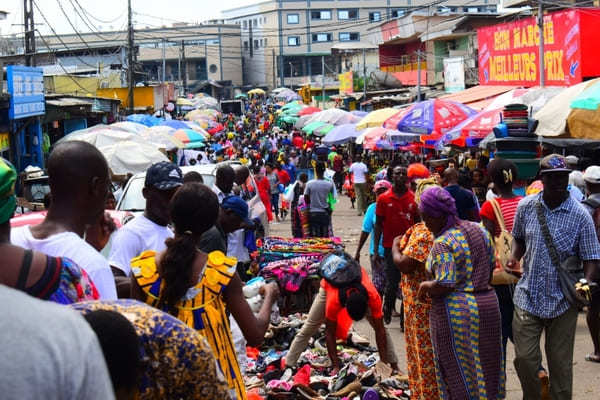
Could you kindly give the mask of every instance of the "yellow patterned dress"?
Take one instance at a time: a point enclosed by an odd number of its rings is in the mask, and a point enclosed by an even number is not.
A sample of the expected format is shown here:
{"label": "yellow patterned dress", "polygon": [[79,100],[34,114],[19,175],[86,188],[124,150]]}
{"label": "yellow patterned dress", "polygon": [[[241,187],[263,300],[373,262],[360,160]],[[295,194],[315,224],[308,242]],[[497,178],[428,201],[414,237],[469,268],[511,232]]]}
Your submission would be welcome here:
{"label": "yellow patterned dress", "polygon": [[[236,259],[226,257],[220,250],[209,253],[207,263],[199,283],[190,288],[177,306],[177,318],[196,330],[206,338],[215,355],[218,367],[226,379],[231,390],[238,400],[246,400],[245,388],[238,362],[222,295],[235,273]],[[160,296],[164,283],[158,273],[156,263],[156,251],[146,251],[131,261],[132,270],[139,286],[146,295],[145,302],[152,306],[157,307]]]}

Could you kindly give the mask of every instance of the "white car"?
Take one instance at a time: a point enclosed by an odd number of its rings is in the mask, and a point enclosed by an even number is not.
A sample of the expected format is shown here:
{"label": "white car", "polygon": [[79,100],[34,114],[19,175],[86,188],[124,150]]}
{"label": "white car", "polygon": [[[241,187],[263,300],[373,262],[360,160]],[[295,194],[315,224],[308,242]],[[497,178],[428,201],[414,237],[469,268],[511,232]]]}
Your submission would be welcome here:
{"label": "white car", "polygon": [[[122,195],[117,203],[116,210],[131,212],[134,216],[145,211],[146,201],[142,193],[144,187],[145,177],[145,172],[134,175],[129,181],[125,187]],[[268,223],[266,210],[258,193],[257,187],[251,172],[245,182],[240,188],[241,195],[247,202],[251,219],[259,218],[267,236],[268,230]],[[216,179],[216,171],[220,164],[202,164],[200,165],[180,167],[184,175],[191,171],[198,172],[202,177],[205,185],[212,188]],[[238,163],[229,163],[235,168],[242,165]]]}

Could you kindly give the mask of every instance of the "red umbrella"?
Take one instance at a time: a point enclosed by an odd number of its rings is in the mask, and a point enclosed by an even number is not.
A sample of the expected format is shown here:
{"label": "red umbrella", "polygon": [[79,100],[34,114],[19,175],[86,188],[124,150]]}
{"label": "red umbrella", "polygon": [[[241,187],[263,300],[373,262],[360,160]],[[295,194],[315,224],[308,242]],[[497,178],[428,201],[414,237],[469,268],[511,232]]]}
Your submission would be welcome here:
{"label": "red umbrella", "polygon": [[501,109],[493,109],[491,110],[483,111],[467,119],[444,135],[443,140],[444,144],[451,144],[462,147],[467,147],[476,145],[479,140],[483,139],[493,131],[493,128],[501,122]]}
{"label": "red umbrella", "polygon": [[309,106],[304,108],[297,113],[298,116],[310,115],[315,113],[318,112],[322,111],[320,108],[316,107]]}
{"label": "red umbrella", "polygon": [[398,113],[389,118],[384,122],[383,127],[387,128],[388,129],[397,130],[398,128],[398,124],[407,113],[411,110],[413,106],[409,106],[400,110],[399,111]]}

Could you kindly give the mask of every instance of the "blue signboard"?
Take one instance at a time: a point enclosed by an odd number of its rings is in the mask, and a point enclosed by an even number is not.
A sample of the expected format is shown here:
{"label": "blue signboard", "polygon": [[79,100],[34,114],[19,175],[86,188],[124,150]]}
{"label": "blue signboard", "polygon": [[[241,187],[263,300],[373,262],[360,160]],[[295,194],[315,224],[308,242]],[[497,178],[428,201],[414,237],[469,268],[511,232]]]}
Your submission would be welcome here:
{"label": "blue signboard", "polygon": [[22,66],[10,65],[6,67],[7,73],[7,85],[10,96],[9,119],[18,119],[45,114],[45,101],[43,75],[43,70],[39,68]]}

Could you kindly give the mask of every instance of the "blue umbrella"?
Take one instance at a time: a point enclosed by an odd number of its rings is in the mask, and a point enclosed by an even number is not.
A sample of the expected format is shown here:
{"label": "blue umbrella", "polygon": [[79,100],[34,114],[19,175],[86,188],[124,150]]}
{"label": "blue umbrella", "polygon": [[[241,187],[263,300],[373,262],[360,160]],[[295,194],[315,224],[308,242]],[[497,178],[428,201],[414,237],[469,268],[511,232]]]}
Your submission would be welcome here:
{"label": "blue umbrella", "polygon": [[167,126],[176,129],[188,129],[191,127],[185,123],[185,122],[177,120],[164,120],[166,121],[162,121],[160,125],[165,126]]}
{"label": "blue umbrella", "polygon": [[355,139],[363,132],[361,131],[356,131],[356,124],[343,124],[336,127],[329,132],[322,140],[323,143],[329,145],[337,145],[342,144]]}
{"label": "blue umbrella", "polygon": [[139,123],[145,125],[149,127],[160,125],[163,120],[146,114],[132,114],[126,117],[127,121]]}
{"label": "blue umbrella", "polygon": [[369,112],[358,110],[354,110],[350,113],[356,116],[361,118],[365,117],[368,113]]}

